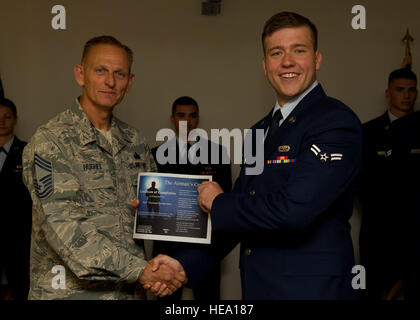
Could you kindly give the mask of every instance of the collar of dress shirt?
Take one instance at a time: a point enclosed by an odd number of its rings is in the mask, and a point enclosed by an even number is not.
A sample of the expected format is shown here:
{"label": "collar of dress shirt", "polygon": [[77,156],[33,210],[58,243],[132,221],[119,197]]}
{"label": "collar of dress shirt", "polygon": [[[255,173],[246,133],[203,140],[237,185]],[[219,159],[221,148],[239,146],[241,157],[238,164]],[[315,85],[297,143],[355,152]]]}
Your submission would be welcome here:
{"label": "collar of dress shirt", "polygon": [[[14,135],[3,147],[9,155],[10,151],[10,150],[14,140]],[[6,160],[7,156],[4,152],[0,152],[0,171],[1,171]]]}
{"label": "collar of dress shirt", "polygon": [[282,117],[282,118],[279,123],[280,126],[281,124],[294,109],[304,97],[318,85],[318,81],[316,79],[313,84],[298,96],[295,98],[289,101],[282,106],[279,105],[278,101],[277,99],[276,104],[273,110],[272,116],[273,116],[276,110],[281,109]]}
{"label": "collar of dress shirt", "polygon": [[10,149],[12,145],[14,140],[14,136],[4,145],[3,144],[3,148],[7,151],[8,154],[10,151]]}
{"label": "collar of dress shirt", "polygon": [[[191,145],[189,146],[193,146],[197,141],[186,141],[182,139],[180,139],[177,135],[176,137],[176,143],[179,147],[180,146],[179,142],[182,140],[184,143],[189,144]],[[181,156],[184,156],[184,154],[186,150],[181,148],[179,148],[179,154],[180,152]],[[194,158],[194,155],[193,156]]]}
{"label": "collar of dress shirt", "polygon": [[397,117],[391,113],[389,109],[388,110],[388,115],[391,123],[396,120],[399,118]]}

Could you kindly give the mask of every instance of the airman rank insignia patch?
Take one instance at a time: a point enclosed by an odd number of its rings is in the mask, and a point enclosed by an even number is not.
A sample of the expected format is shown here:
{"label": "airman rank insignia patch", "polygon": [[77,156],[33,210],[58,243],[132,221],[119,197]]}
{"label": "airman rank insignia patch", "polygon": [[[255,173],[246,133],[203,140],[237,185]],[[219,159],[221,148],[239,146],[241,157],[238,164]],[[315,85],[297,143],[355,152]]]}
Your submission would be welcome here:
{"label": "airman rank insignia patch", "polygon": [[41,157],[37,154],[35,154],[35,174],[36,178],[34,181],[34,185],[39,198],[43,199],[47,197],[52,193],[53,189],[52,166],[51,162]]}
{"label": "airman rank insignia patch", "polygon": [[311,146],[311,150],[320,161],[324,163],[329,162],[338,161],[342,160],[343,154],[339,153],[329,153],[321,151],[321,149],[315,145],[314,144]]}
{"label": "airman rank insignia patch", "polygon": [[289,163],[293,163],[297,160],[295,159],[289,159],[288,156],[283,156],[281,157],[277,157],[277,159],[275,160],[267,160],[267,164],[276,164]]}

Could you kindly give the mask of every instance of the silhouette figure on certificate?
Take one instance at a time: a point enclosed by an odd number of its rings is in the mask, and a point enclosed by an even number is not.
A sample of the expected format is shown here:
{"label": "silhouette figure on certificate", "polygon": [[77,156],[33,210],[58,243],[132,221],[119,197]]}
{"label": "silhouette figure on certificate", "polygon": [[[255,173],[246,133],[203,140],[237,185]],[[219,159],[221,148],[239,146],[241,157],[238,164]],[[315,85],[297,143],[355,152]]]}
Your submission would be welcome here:
{"label": "silhouette figure on certificate", "polygon": [[[151,186],[151,187],[147,189],[146,196],[148,197],[147,202],[148,214],[148,218],[153,218],[155,213],[158,215],[159,213],[159,209],[160,195],[159,190],[154,186],[156,185],[155,181],[152,181]],[[154,211],[153,213],[152,215],[152,211]]]}

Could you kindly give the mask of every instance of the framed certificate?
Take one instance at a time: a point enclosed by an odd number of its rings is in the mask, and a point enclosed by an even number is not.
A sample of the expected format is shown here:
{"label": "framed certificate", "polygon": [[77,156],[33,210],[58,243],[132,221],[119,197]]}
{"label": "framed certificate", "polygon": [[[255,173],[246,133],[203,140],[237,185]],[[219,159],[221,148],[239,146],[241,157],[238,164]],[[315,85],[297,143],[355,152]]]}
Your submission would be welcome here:
{"label": "framed certificate", "polygon": [[182,242],[210,244],[211,240],[211,226],[210,215],[202,211],[198,204],[197,199],[198,195],[197,188],[203,181],[212,181],[212,176],[208,175],[191,175],[143,172],[138,175],[138,187],[137,192],[140,203],[137,209],[135,220],[133,237],[137,239],[160,240]]}

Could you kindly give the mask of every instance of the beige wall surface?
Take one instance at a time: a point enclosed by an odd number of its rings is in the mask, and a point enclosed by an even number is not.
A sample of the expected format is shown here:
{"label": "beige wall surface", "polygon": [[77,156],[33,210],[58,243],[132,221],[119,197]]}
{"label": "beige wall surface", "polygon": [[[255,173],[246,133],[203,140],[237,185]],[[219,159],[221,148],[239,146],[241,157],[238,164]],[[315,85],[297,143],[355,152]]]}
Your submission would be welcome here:
{"label": "beige wall surface", "polygon": [[[133,72],[136,76],[132,91],[116,109],[116,115],[144,132],[151,146],[156,145],[155,136],[159,129],[169,127],[170,106],[175,97],[189,94],[199,102],[201,119],[200,126],[209,132],[211,128],[248,128],[268,112],[275,102],[274,94],[263,75],[261,65],[262,54],[260,35],[263,24],[271,15],[279,11],[295,11],[309,17],[319,28],[319,48],[323,55],[323,62],[318,77],[327,93],[349,105],[364,122],[378,116],[387,109],[384,93],[389,72],[400,67],[404,54],[403,38],[407,27],[415,40],[411,45],[413,57],[413,69],[416,73],[420,60],[420,2],[416,0],[385,1],[379,0],[339,0],[296,0],[292,1],[274,0],[222,0],[222,13],[217,16],[201,16],[201,0],[89,0],[65,0],[57,1],[37,0],[0,0],[0,71],[6,95],[17,104],[19,112],[17,135],[27,141],[37,127],[72,104],[73,100],[81,91],[73,78],[73,66],[79,62],[83,45],[91,37],[104,34],[112,34],[134,50]],[[223,270],[222,299],[240,299],[237,250],[224,261]],[[52,7],[58,3],[66,8],[66,30],[55,30],[51,27]],[[352,29],[352,7],[358,4],[366,8],[366,30]],[[357,211],[352,220],[356,256],[359,216]],[[232,176],[237,177],[238,169],[236,165]]]}

